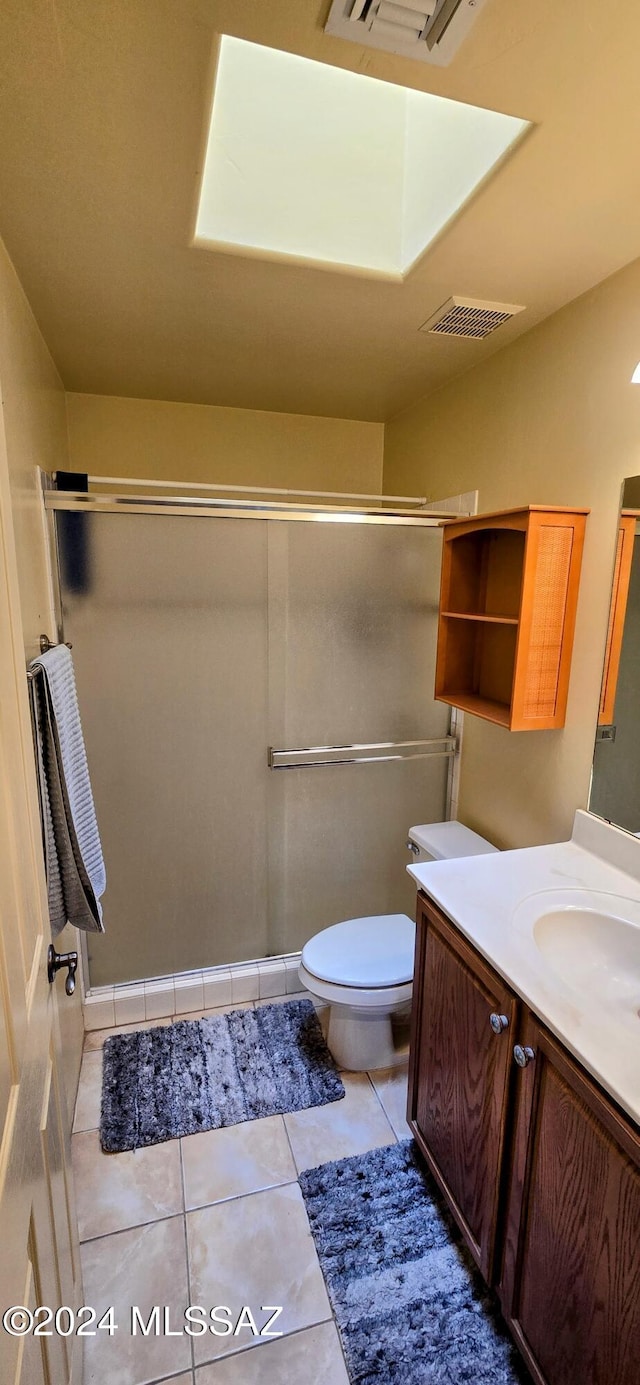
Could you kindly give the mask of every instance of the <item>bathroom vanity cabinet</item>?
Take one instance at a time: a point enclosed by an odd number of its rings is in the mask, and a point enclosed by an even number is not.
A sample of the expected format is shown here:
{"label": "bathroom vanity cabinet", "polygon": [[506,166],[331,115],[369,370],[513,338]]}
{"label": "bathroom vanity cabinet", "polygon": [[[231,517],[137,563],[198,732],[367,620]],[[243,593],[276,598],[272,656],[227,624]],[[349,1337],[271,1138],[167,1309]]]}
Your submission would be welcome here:
{"label": "bathroom vanity cabinet", "polygon": [[435,694],[436,698],[514,731],[558,728],[564,726],[585,525],[588,510],[530,506],[519,510],[505,511],[444,523],[444,533]]}
{"label": "bathroom vanity cabinet", "polygon": [[[508,1098],[511,1075],[511,1041],[516,1019],[516,998],[442,915],[436,920],[432,906],[420,903],[415,976],[421,978],[417,988],[414,980],[413,1030],[410,1074],[411,1126],[427,1163],[445,1192],[479,1266],[489,1283],[493,1278],[501,1176],[507,1131]],[[489,1016],[495,1015],[502,1032],[494,1034]]]}
{"label": "bathroom vanity cabinet", "polygon": [[450,922],[425,896],[419,895],[418,907],[408,1117],[416,1142],[441,1189],[485,1279],[496,1289],[508,1324],[537,1385],[637,1385],[640,1359],[640,1133]]}

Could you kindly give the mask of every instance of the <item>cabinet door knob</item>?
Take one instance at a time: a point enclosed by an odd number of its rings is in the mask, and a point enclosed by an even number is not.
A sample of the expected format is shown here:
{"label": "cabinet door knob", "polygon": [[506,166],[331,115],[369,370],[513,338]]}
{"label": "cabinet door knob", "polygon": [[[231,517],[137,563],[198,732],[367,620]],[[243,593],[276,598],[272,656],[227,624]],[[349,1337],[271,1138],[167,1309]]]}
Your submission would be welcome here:
{"label": "cabinet door knob", "polygon": [[490,1025],[493,1032],[498,1035],[508,1028],[509,1024],[509,1019],[505,1014],[491,1013],[489,1019]]}
{"label": "cabinet door knob", "polygon": [[514,1045],[513,1055],[516,1063],[519,1067],[524,1068],[535,1058],[535,1051],[529,1046]]}

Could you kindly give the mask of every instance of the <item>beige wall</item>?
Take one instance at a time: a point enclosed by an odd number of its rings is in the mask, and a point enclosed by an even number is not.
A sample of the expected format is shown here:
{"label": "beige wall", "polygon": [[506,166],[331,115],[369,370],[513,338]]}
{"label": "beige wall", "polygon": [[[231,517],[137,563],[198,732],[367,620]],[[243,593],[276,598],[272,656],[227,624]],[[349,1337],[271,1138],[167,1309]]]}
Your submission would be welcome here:
{"label": "beige wall", "polygon": [[[6,443],[21,610],[15,614],[22,623],[26,660],[38,652],[41,631],[55,635],[50,604],[42,514],[36,472],[38,466],[50,471],[67,465],[65,399],[62,384],[3,245],[0,240],[0,384],[2,419]],[[65,996],[63,985],[59,982],[59,1009],[62,1038],[65,1083],[70,1108],[75,1097],[83,1037],[82,1016],[79,993],[72,1000]],[[75,931],[67,927],[55,942],[59,951],[78,946]],[[34,770],[32,789],[35,812],[36,788]]]}
{"label": "beige wall", "polygon": [[621,479],[640,472],[640,389],[628,383],[640,355],[640,261],[635,262],[487,361],[386,425],[384,490],[424,491],[430,497],[478,488],[480,511],[536,503],[589,506],[592,512],[588,520],[566,727],[558,732],[511,733],[471,716],[466,718],[459,813],[463,820],[504,847],[525,846],[567,837],[576,806],[586,807],[607,619]]}
{"label": "beige wall", "polygon": [[62,384],[3,245],[0,240],[0,385],[10,477],[15,538],[20,587],[22,620],[26,653],[30,658],[39,650],[39,634],[44,630],[53,636],[41,509],[36,469],[54,470],[67,464],[65,398]]}
{"label": "beige wall", "polygon": [[91,474],[248,485],[380,493],[382,481],[384,425],[330,418],[148,400],[71,393],[66,395],[71,469]]}

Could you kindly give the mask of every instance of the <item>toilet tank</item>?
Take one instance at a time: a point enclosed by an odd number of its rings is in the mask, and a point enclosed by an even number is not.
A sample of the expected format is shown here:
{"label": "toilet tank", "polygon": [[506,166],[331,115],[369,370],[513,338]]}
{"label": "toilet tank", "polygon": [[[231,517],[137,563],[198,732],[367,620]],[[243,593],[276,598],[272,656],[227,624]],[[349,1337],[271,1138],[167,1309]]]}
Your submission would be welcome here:
{"label": "toilet tank", "polygon": [[458,858],[493,853],[499,850],[481,836],[457,821],[452,820],[443,822],[423,824],[412,827],[409,832],[407,846],[412,853],[415,863]]}

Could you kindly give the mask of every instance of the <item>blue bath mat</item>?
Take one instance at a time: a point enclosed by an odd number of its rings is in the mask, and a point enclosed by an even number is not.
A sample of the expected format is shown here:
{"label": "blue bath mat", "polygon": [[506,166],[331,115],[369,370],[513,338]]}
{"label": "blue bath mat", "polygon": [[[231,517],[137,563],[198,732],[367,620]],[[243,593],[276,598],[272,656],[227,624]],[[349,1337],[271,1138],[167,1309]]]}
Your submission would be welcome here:
{"label": "blue bath mat", "polygon": [[120,1152],[159,1143],[176,1137],[333,1102],[345,1096],[344,1088],[323,1036],[313,1004],[305,999],[231,1012],[197,1021],[179,1021],[166,1026],[114,1036],[105,1041],[103,1053],[103,1079],[100,1135],[105,1152]]}
{"label": "blue bath mat", "polygon": [[303,1173],[299,1178],[319,1258],[342,1339],[351,1385],[483,1385],[522,1385],[530,1379],[502,1324],[495,1300],[485,1288],[431,1178],[425,1171],[413,1141],[406,1142],[321,1166]]}

